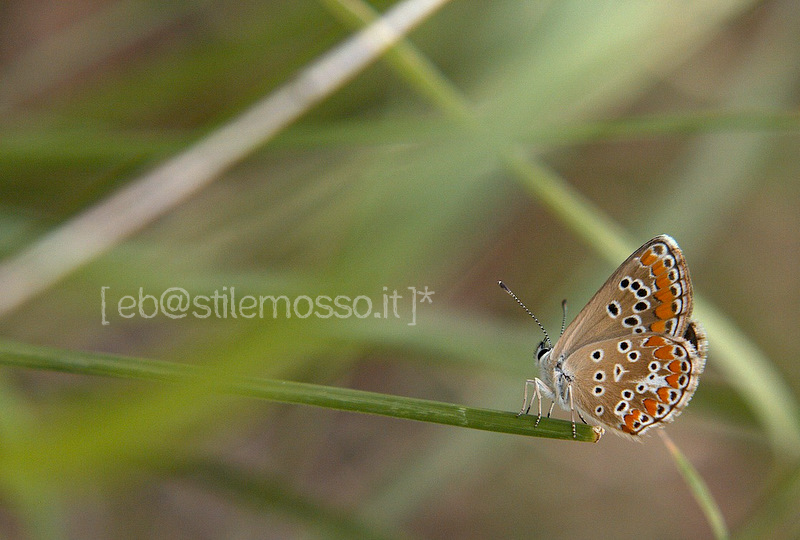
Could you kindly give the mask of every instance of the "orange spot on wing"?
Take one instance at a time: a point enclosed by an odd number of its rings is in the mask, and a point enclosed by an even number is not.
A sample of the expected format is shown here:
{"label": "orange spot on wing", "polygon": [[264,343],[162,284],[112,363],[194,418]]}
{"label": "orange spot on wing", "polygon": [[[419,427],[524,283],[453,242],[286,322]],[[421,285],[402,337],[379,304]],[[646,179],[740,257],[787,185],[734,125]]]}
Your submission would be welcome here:
{"label": "orange spot on wing", "polygon": [[666,329],[666,323],[662,319],[651,324],[650,328],[652,332],[659,333],[664,333]]}
{"label": "orange spot on wing", "polygon": [[666,387],[661,387],[656,392],[661,401],[665,403],[669,403],[669,389]]}
{"label": "orange spot on wing", "polygon": [[633,433],[633,422],[636,420],[633,414],[629,414],[624,417],[624,419],[625,423],[627,428],[628,428],[630,433]]}
{"label": "orange spot on wing", "polygon": [[657,258],[653,253],[652,250],[648,249],[640,258],[641,263],[646,266],[650,266]]}
{"label": "orange spot on wing", "polygon": [[667,289],[672,282],[669,277],[669,273],[663,274],[658,276],[655,282],[656,287],[659,289]]}
{"label": "orange spot on wing", "polygon": [[631,428],[630,428],[626,425],[621,425],[620,430],[626,433],[633,435],[634,434]]}
{"label": "orange spot on wing", "polygon": [[650,398],[646,398],[642,402],[646,410],[649,415],[654,417],[656,415],[657,411],[658,402],[654,399]]}
{"label": "orange spot on wing", "polygon": [[672,350],[672,346],[666,345],[655,350],[653,354],[657,358],[661,360],[670,360],[675,359]]}
{"label": "orange spot on wing", "polygon": [[675,388],[679,388],[679,384],[678,380],[680,376],[679,374],[675,374],[665,377],[666,382],[672,387]]}
{"label": "orange spot on wing", "polygon": [[655,315],[660,319],[668,319],[672,318],[675,314],[672,303],[663,303],[657,307],[654,311]]}
{"label": "orange spot on wing", "polygon": [[680,373],[681,371],[681,362],[678,360],[673,360],[675,361],[670,362],[667,367],[671,372],[676,373]]}
{"label": "orange spot on wing", "polygon": [[652,273],[654,276],[658,276],[662,274],[666,271],[666,267],[664,265],[663,260],[659,259],[656,263],[652,265],[652,270],[651,268]]}
{"label": "orange spot on wing", "polygon": [[651,336],[644,341],[643,345],[647,347],[658,347],[663,346],[667,344],[666,340],[659,336]]}
{"label": "orange spot on wing", "polygon": [[671,303],[675,298],[674,294],[672,292],[669,288],[664,288],[656,291],[653,296],[659,301],[667,303]]}

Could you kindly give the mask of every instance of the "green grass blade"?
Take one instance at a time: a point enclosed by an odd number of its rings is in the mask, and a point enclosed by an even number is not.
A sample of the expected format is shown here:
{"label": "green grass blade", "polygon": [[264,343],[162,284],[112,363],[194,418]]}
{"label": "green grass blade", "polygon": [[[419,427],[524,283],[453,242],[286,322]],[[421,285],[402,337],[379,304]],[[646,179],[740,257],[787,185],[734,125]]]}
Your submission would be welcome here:
{"label": "green grass blade", "polygon": [[235,118],[201,140],[51,232],[10,260],[0,264],[0,288],[6,292],[0,298],[0,316],[9,313],[69,274],[113,247],[218,178],[220,174],[242,160],[337,90],[374,61],[392,44],[439,9],[448,0],[405,0],[390,10],[381,21],[362,30],[310,64],[294,78]]}
{"label": "green grass blade", "polygon": [[691,463],[674,443],[664,430],[659,430],[659,435],[670,453],[686,483],[704,514],[713,531],[715,538],[722,540],[730,537],[727,527],[719,507],[703,479]]}
{"label": "green grass blade", "polygon": [[0,342],[0,364],[12,366],[66,372],[76,374],[165,381],[180,383],[201,382],[211,391],[286,403],[309,405],[326,408],[463,427],[496,432],[583,442],[597,442],[602,434],[600,430],[581,424],[576,426],[576,434],[573,438],[572,422],[542,418],[537,427],[535,418],[528,415],[519,417],[513,412],[467,407],[460,405],[351,389],[289,381],[227,375],[218,371],[182,364],[128,357],[61,350],[9,342]]}

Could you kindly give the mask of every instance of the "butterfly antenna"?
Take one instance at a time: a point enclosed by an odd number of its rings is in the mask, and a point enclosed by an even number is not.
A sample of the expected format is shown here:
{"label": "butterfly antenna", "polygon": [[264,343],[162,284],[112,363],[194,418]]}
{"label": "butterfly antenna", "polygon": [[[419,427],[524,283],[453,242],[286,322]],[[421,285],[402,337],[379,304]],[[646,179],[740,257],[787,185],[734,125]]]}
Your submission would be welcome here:
{"label": "butterfly antenna", "polygon": [[563,313],[562,317],[561,334],[562,336],[565,330],[567,314],[567,300],[565,299],[563,300],[562,301],[562,313]]}
{"label": "butterfly antenna", "polygon": [[552,343],[547,332],[536,316],[522,303],[519,299],[502,281],[498,281],[499,286],[504,290],[526,311],[534,320],[542,331],[549,346],[552,347]]}

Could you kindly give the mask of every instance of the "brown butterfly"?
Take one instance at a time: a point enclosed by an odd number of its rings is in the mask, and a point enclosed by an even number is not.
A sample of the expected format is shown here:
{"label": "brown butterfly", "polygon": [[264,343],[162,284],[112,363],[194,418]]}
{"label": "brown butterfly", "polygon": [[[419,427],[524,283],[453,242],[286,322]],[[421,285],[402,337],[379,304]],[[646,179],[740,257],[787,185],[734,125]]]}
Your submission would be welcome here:
{"label": "brown butterfly", "polygon": [[[667,235],[660,235],[647,242],[624,261],[567,327],[553,346],[547,333],[535,353],[541,377],[525,381],[522,414],[528,413],[535,397],[538,401],[538,422],[541,417],[541,395],[551,399],[564,409],[571,411],[575,437],[575,412],[585,422],[634,438],[674,420],[688,403],[695,391],[706,360],[707,340],[700,324],[691,318],[693,305],[691,280],[683,254],[674,239]],[[537,319],[501,281],[501,286],[535,319]],[[534,388],[529,400],[529,388]]]}

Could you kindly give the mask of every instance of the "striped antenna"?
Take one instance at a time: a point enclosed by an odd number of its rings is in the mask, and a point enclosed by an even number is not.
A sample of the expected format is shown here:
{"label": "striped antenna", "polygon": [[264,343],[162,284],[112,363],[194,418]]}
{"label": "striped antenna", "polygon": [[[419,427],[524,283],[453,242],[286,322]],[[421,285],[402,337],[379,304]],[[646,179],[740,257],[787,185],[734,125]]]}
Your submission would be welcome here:
{"label": "striped antenna", "polygon": [[[552,348],[552,343],[547,332],[536,316],[522,303],[519,299],[502,281],[498,281],[499,286],[504,290],[526,311],[535,321],[539,327],[542,331],[548,344],[548,346]],[[566,303],[564,303],[564,308],[566,307]],[[563,328],[562,331],[563,334]]]}

